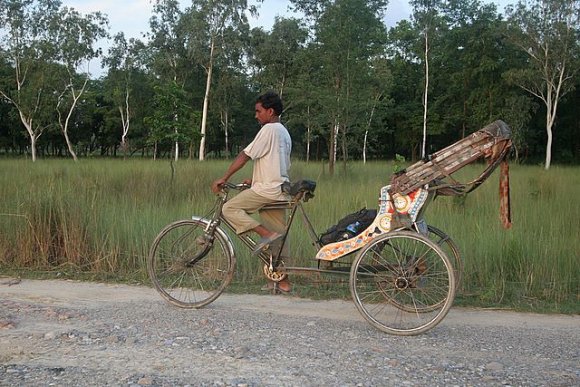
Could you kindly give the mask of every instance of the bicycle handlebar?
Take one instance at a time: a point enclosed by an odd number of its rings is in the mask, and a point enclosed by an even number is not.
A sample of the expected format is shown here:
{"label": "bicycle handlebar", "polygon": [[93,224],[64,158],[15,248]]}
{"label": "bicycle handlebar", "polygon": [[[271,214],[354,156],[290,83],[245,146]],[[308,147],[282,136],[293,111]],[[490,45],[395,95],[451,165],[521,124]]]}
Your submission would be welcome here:
{"label": "bicycle handlebar", "polygon": [[226,190],[233,189],[240,191],[250,188],[250,185],[248,184],[243,183],[235,184],[228,182],[227,182],[222,185],[221,186],[222,190]]}

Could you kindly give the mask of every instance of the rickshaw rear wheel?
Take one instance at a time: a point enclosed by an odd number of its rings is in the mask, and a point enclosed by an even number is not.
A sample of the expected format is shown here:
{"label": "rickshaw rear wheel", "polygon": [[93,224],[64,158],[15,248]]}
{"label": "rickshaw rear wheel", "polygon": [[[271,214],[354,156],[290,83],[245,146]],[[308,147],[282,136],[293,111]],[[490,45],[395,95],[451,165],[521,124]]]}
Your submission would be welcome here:
{"label": "rickshaw rear wheel", "polygon": [[352,297],[358,310],[369,323],[381,331],[397,335],[415,335],[420,334],[436,326],[447,314],[452,304],[455,293],[455,279],[452,264],[441,248],[427,237],[412,231],[397,231],[385,234],[373,240],[360,251],[352,264],[349,283]]}

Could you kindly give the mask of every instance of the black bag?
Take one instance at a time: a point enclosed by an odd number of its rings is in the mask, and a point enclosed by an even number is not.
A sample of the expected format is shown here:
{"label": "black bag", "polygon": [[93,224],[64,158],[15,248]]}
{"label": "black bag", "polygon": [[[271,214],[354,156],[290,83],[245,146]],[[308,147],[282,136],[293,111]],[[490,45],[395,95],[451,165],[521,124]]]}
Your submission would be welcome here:
{"label": "black bag", "polygon": [[320,235],[319,241],[324,245],[331,243],[349,239],[359,234],[367,228],[374,220],[377,214],[377,210],[363,208],[357,212],[347,215],[336,224]]}

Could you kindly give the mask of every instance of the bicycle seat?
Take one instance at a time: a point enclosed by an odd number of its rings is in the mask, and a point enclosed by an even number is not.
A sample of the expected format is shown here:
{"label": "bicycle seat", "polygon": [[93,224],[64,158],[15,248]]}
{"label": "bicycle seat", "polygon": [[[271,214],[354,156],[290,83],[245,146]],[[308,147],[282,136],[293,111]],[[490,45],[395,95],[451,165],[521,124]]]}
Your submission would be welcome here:
{"label": "bicycle seat", "polygon": [[288,194],[293,197],[294,197],[303,192],[306,200],[313,197],[314,192],[316,187],[316,182],[309,180],[299,180],[293,183],[287,182],[283,183],[282,187],[282,191]]}

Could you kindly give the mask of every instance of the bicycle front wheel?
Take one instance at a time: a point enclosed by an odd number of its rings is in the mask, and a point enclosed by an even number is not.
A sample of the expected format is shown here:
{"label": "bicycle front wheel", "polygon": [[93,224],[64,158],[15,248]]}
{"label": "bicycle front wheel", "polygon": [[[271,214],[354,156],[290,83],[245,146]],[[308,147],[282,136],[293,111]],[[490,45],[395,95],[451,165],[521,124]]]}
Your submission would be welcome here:
{"label": "bicycle front wheel", "polygon": [[451,307],[455,292],[455,282],[452,265],[446,255],[437,244],[422,235],[407,231],[399,231],[385,234],[373,240],[361,250],[353,262],[350,275],[350,289],[356,307],[367,321],[380,330],[394,335],[414,335],[422,333],[436,326],[445,316]]}
{"label": "bicycle front wheel", "polygon": [[183,308],[199,308],[212,302],[222,293],[233,277],[235,262],[235,257],[232,245],[226,234],[218,228],[213,235],[206,233],[208,221],[200,219],[178,221],[168,225],[157,236],[150,250],[148,261],[148,273],[156,289],[168,302]]}

